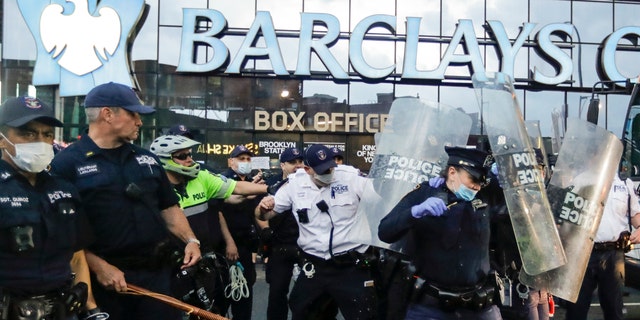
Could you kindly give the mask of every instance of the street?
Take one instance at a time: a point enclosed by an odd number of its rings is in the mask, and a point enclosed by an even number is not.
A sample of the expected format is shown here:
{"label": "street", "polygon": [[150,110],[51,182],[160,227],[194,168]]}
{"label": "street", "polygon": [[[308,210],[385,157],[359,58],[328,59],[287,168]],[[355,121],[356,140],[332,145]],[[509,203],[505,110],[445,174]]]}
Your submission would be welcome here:
{"label": "street", "polygon": [[[266,320],[267,301],[268,293],[268,285],[265,281],[264,269],[262,264],[256,264],[257,276],[257,280],[254,287],[253,316],[252,318],[256,320]],[[625,288],[625,319],[640,320],[640,291],[632,288]],[[597,300],[597,291],[594,295],[594,299],[589,314],[588,320],[603,320],[604,318],[600,307]],[[553,319],[565,319],[565,311],[561,305],[561,303],[556,302],[556,312]],[[343,319],[341,316],[337,319]]]}

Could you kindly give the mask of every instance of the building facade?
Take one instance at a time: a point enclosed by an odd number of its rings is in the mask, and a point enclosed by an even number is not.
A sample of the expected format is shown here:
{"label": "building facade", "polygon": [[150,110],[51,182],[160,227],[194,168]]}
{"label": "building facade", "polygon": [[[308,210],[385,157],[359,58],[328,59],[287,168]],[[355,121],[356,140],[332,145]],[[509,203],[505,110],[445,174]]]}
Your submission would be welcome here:
{"label": "building facade", "polygon": [[0,92],[2,99],[30,93],[53,105],[66,124],[58,138],[71,143],[87,128],[82,105],[84,96],[92,86],[109,81],[121,82],[137,88],[144,103],[157,107],[157,112],[145,117],[139,144],[146,146],[174,124],[185,124],[203,144],[197,150],[196,159],[218,169],[226,168],[226,159],[235,145],[244,144],[273,165],[282,148],[319,142],[345,149],[346,162],[368,171],[375,152],[375,134],[383,129],[391,103],[397,97],[415,97],[460,108],[474,118],[473,134],[481,134],[479,110],[471,80],[471,75],[502,71],[513,78],[524,120],[538,121],[543,136],[554,138],[569,116],[585,118],[591,98],[600,98],[598,124],[621,137],[629,100],[626,80],[634,81],[640,73],[638,38],[640,34],[640,3],[636,1],[531,0],[237,0],[232,2],[207,0],[101,0],[53,0],[42,3],[26,0],[4,0],[2,8],[2,55]]}

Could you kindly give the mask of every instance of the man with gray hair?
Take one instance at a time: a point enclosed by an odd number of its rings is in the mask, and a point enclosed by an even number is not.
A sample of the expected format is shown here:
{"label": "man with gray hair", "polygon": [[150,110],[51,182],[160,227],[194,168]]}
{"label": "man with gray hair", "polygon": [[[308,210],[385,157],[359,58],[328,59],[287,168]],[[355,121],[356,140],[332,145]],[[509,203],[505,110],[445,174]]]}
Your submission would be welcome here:
{"label": "man with gray hair", "polygon": [[157,156],[146,150],[131,143],[137,139],[142,122],[140,115],[155,112],[152,107],[142,105],[133,89],[124,85],[111,82],[94,87],[85,98],[85,109],[89,124],[89,130],[81,139],[57,154],[52,163],[52,172],[67,179],[77,186],[82,197],[97,239],[87,250],[87,260],[95,283],[94,294],[101,307],[110,314],[111,319],[159,319],[180,320],[180,311],[153,299],[119,294],[127,291],[127,283],[132,283],[161,294],[170,294],[171,269],[167,257],[162,254],[171,233],[185,244],[182,269],[195,265],[201,257],[199,242],[195,237],[182,210],[178,205],[178,199]]}

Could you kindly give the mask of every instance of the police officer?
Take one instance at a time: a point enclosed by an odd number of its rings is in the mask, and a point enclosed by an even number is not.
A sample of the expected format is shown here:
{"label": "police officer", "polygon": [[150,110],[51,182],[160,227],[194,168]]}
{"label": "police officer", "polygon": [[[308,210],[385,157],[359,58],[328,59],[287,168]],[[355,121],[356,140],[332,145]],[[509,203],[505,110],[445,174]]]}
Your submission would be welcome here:
{"label": "police officer", "polygon": [[126,291],[128,282],[162,294],[170,294],[171,269],[163,253],[170,233],[184,243],[183,269],[195,265],[200,258],[199,242],[193,233],[183,212],[178,205],[178,199],[159,160],[154,154],[131,143],[137,139],[142,122],[139,115],[154,112],[153,107],[143,106],[131,87],[111,82],[94,87],[85,97],[85,109],[90,129],[79,140],[57,154],[52,163],[52,172],[67,179],[77,186],[82,197],[97,239],[87,250],[87,261],[92,272],[92,278],[98,282],[94,289],[96,299],[104,309],[110,313],[112,319],[180,319],[180,311],[151,298],[119,294]]}
{"label": "police officer", "polygon": [[[499,199],[490,209],[491,213],[491,257],[492,265],[503,280],[506,300],[500,305],[501,314],[505,319],[540,320],[550,320],[549,303],[550,297],[547,291],[529,287],[519,282],[518,278],[522,268],[522,260],[518,249],[517,242],[506,203],[502,194],[498,193]],[[542,181],[549,181],[544,166],[544,159],[541,149],[534,149],[538,172]],[[497,179],[497,165],[493,163],[490,175],[492,179]]]}
{"label": "police officer", "polygon": [[167,135],[172,135],[183,136],[193,140],[194,139],[194,135],[193,134],[185,125],[181,124],[177,124],[173,126],[168,130]]}
{"label": "police officer", "polygon": [[[221,246],[223,238],[227,245],[232,245],[233,240],[222,215],[216,208],[209,208],[209,200],[214,198],[224,199],[234,194],[248,195],[266,193],[267,186],[263,184],[255,184],[243,181],[238,182],[200,169],[200,165],[192,159],[192,147],[201,144],[184,136],[170,135],[165,135],[155,139],[150,146],[150,151],[157,155],[166,171],[169,180],[180,199],[180,205],[184,212],[195,235],[200,241],[204,259],[199,262],[198,266],[178,272],[178,276],[173,278],[173,291],[175,296],[201,308],[219,313],[225,313],[228,307],[227,300],[224,296],[224,289],[228,282],[228,266],[225,257],[214,252]],[[205,289],[204,294],[198,289]]]}
{"label": "police officer", "polygon": [[369,181],[353,172],[334,171],[336,165],[331,156],[331,152],[326,146],[314,144],[308,147],[304,153],[305,168],[289,176],[289,182],[279,189],[274,197],[265,197],[260,203],[259,219],[268,219],[291,209],[298,224],[300,234],[298,241],[304,260],[302,270],[292,290],[289,303],[292,311],[292,320],[306,319],[313,304],[319,302],[318,297],[328,294],[336,301],[343,316],[347,319],[375,319],[377,311],[376,294],[366,254],[369,247],[363,243],[371,238],[366,216],[357,213],[360,200],[365,192],[375,192]]}
{"label": "police officer", "polygon": [[[298,231],[298,225],[290,210],[270,220],[260,232],[260,236],[263,246],[267,248],[263,258],[267,258],[265,264],[265,271],[266,281],[269,285],[269,293],[267,311],[267,320],[286,320],[288,316],[288,294],[294,265],[299,262],[299,250],[297,245]],[[279,155],[280,166],[282,170],[282,176],[274,176],[266,182],[268,186],[273,186],[272,190],[273,194],[281,187],[288,182],[288,176],[303,168],[303,154],[298,148],[287,148]]]}
{"label": "police officer", "polygon": [[0,147],[2,154],[0,165],[0,240],[0,319],[65,319],[85,309],[84,300],[89,296],[86,306],[92,313],[83,317],[87,319],[104,319],[108,316],[97,309],[90,288],[89,272],[83,248],[92,241],[91,231],[76,188],[68,182],[50,175],[45,171],[54,155],[53,147],[54,127],[63,127],[62,123],[54,117],[53,109],[36,98],[23,96],[6,100],[0,107]]}
{"label": "police officer", "polygon": [[[598,288],[599,300],[605,319],[623,319],[623,291],[625,276],[624,255],[629,249],[628,245],[631,243],[635,244],[640,242],[640,231],[636,228],[640,227],[640,205],[633,188],[633,182],[629,179],[622,180],[617,173],[613,180],[604,209],[600,224],[596,233],[594,244],[576,303],[566,303],[566,319],[587,319],[588,312],[594,290]],[[633,233],[629,232],[629,223],[637,229]]]}
{"label": "police officer", "polygon": [[344,154],[342,150],[341,150],[337,147],[333,147],[329,150],[331,150],[332,156],[337,165],[343,165],[344,163]]}
{"label": "police officer", "polygon": [[381,240],[390,243],[396,242],[405,235],[409,235],[408,253],[416,269],[414,288],[405,319],[501,319],[499,310],[493,303],[495,279],[492,284],[489,267],[489,221],[488,205],[484,200],[484,195],[477,192],[485,186],[491,158],[489,154],[481,150],[458,147],[444,147],[449,157],[447,167],[442,174],[446,182],[437,188],[431,187],[427,181],[419,185],[402,199],[380,223],[378,236]]}
{"label": "police officer", "polygon": [[[233,318],[241,320],[251,320],[253,297],[253,286],[256,280],[256,273],[253,255],[257,252],[258,246],[258,230],[253,213],[258,201],[255,196],[238,196],[234,195],[221,204],[221,210],[227,223],[237,249],[238,261],[241,265],[242,275],[246,281],[248,291],[244,294],[238,296],[231,303]],[[232,151],[228,160],[228,169],[222,173],[222,175],[233,180],[240,181],[245,181],[265,184],[260,174],[252,175],[251,162],[252,153],[245,145],[238,145]]]}

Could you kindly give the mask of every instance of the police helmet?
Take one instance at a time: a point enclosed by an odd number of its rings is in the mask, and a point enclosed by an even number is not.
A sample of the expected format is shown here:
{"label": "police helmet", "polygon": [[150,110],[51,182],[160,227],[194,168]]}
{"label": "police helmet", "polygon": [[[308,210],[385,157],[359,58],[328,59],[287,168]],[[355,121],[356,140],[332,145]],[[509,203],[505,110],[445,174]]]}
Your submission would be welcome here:
{"label": "police helmet", "polygon": [[183,136],[173,135],[165,135],[157,138],[153,141],[149,150],[158,156],[165,170],[188,176],[192,178],[195,178],[200,170],[200,166],[199,163],[195,162],[190,166],[183,166],[173,161],[172,154],[180,150],[186,149],[200,144],[200,142],[195,141]]}

